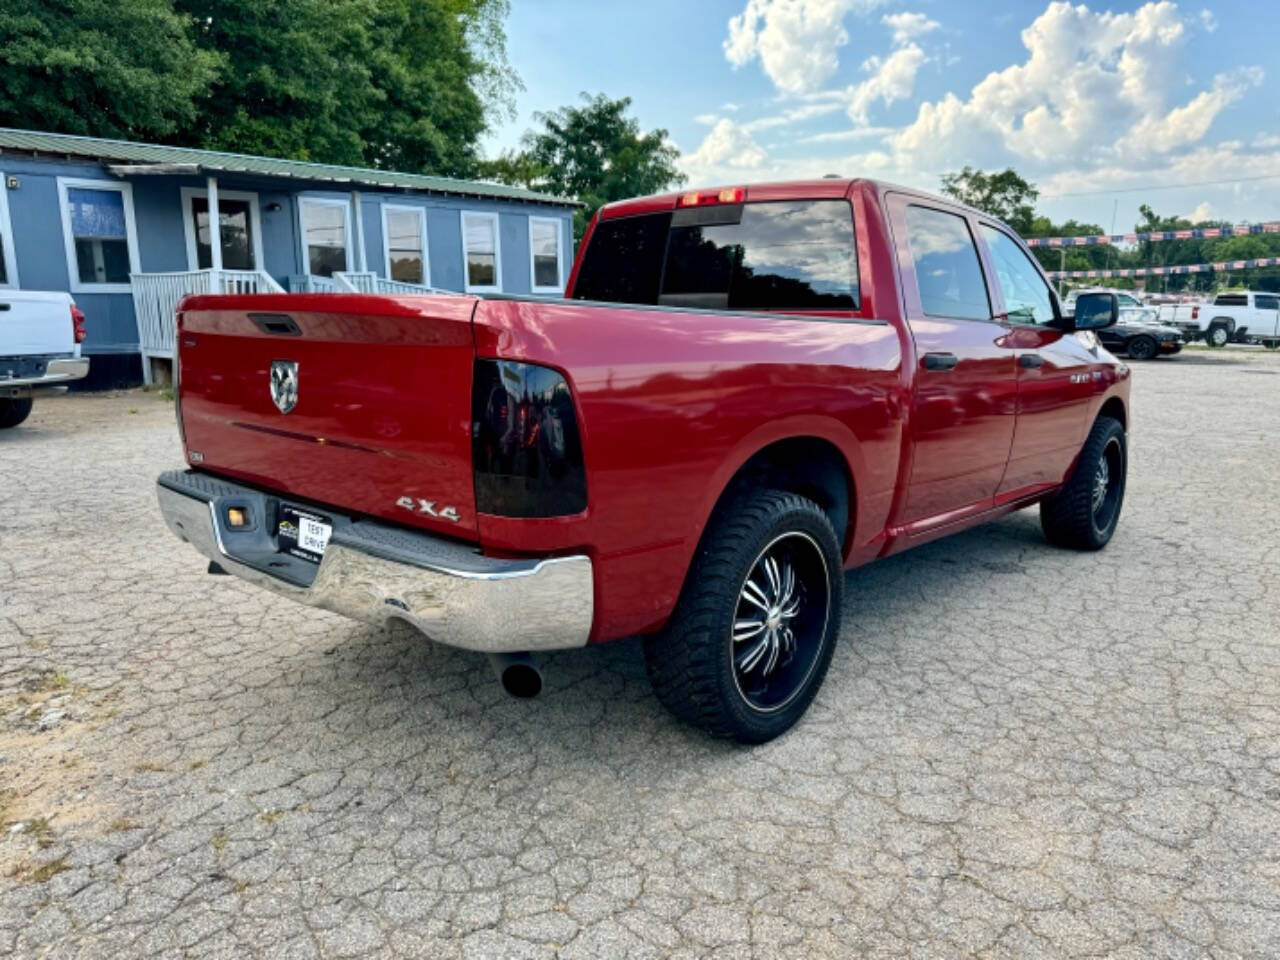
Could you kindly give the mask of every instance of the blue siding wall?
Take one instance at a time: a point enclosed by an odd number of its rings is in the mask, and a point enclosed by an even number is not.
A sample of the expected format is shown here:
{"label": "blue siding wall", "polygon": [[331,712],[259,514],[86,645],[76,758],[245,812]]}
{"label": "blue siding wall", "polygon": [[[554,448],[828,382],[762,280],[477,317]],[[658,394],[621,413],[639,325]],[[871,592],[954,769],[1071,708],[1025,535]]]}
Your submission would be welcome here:
{"label": "blue siding wall", "polygon": [[[528,293],[530,289],[528,214],[562,218],[563,275],[566,280],[572,261],[572,221],[570,208],[407,193],[360,192],[367,269],[385,276],[385,242],[382,229],[382,203],[426,208],[431,283],[438,288],[462,291],[465,285],[460,211],[495,212],[500,216],[501,282],[504,293]],[[58,202],[57,177],[118,180],[98,163],[0,154],[0,173],[19,179],[19,187],[7,192],[20,283],[26,289],[70,290],[70,282]],[[257,193],[265,270],[282,283],[289,275],[305,271],[298,216],[299,196],[329,196],[350,201],[350,192],[334,191],[332,185],[267,178],[218,175],[220,189]],[[130,177],[142,272],[184,271],[189,269],[181,196],[182,186],[205,188],[205,177],[147,176]],[[130,293],[76,293],[76,302],[86,314],[85,354],[137,354],[138,339]],[[353,235],[351,268],[357,267]]]}
{"label": "blue siding wall", "polygon": [[[385,203],[400,206],[421,206],[426,208],[431,282],[434,287],[459,291],[464,289],[464,264],[461,219],[462,212],[499,213],[499,221],[502,291],[508,293],[528,293],[532,290],[529,235],[529,206],[457,199],[445,202],[408,195],[375,195],[362,195],[368,268],[385,277],[385,239],[383,235],[381,206]],[[564,208],[537,207],[532,216],[561,219],[562,261],[562,279],[567,282],[573,256],[572,214]]]}

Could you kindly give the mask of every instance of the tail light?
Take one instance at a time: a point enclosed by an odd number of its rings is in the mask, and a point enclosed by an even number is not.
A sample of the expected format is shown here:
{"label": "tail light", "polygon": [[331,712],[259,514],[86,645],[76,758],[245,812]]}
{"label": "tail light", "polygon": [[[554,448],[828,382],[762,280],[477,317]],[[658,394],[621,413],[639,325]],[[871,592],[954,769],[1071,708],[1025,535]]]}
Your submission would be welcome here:
{"label": "tail light", "polygon": [[477,359],[474,368],[472,404],[472,454],[477,512],[510,517],[548,517],[581,513],[587,505],[585,468],[580,435],[571,391],[563,375],[550,368],[512,361]]}
{"label": "tail light", "polygon": [[1198,320],[1200,307],[1198,306],[1193,306],[1191,316],[1192,320]]}
{"label": "tail light", "polygon": [[73,326],[73,332],[74,342],[77,344],[83,343],[86,338],[86,331],[84,326],[85,314],[76,305],[72,304],[70,310],[71,318]]}

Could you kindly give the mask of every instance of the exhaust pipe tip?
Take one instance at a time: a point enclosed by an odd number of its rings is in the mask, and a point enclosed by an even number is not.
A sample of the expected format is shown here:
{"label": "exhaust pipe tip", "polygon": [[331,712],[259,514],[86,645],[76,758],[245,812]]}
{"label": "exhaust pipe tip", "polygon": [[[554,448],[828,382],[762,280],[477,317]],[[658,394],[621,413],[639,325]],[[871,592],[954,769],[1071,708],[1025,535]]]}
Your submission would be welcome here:
{"label": "exhaust pipe tip", "polygon": [[489,659],[503,689],[507,694],[517,699],[532,699],[540,694],[543,684],[542,673],[531,655],[526,653],[489,654]]}

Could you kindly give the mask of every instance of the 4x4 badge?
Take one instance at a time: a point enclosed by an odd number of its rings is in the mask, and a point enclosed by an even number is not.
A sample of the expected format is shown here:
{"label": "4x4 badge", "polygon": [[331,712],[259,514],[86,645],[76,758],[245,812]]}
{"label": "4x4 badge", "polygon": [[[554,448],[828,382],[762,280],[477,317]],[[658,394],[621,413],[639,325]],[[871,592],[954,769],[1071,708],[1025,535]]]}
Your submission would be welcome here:
{"label": "4x4 badge", "polygon": [[437,510],[436,501],[402,496],[396,501],[396,505],[412,512],[424,514],[456,523],[460,522],[460,516],[454,506],[446,506]]}

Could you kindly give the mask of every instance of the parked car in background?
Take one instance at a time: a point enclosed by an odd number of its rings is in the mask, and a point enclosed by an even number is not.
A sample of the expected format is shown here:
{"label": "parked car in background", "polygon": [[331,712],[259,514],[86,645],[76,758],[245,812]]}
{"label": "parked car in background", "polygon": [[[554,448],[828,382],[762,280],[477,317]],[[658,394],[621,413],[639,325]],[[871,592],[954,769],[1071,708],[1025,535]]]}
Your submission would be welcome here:
{"label": "parked car in background", "polygon": [[81,357],[81,344],[84,339],[83,313],[77,308],[69,294],[64,292],[2,289],[0,293],[0,428],[14,427],[26,420],[32,409],[34,397],[41,393],[64,389],[67,383],[85,377],[89,369],[89,359]]}
{"label": "parked car in background", "polygon": [[1083,293],[1108,293],[1115,294],[1118,306],[1120,322],[1127,320],[1154,322],[1158,320],[1159,309],[1149,305],[1133,293],[1104,287],[1086,287],[1072,290],[1068,292],[1063,302],[1064,309],[1069,311],[1073,309],[1076,298]]}
{"label": "parked car in background", "polygon": [[1098,331],[1097,336],[1104,346],[1113,353],[1123,353],[1133,360],[1148,360],[1163,355],[1177,354],[1183,349],[1184,343],[1181,332],[1174,327],[1143,319],[1124,318],[1123,314],[1114,326]]}
{"label": "parked car in background", "polygon": [[983,213],[928,195],[866,180],[819,180],[661,195],[606,205],[589,225],[563,300],[507,296],[240,295],[187,297],[178,307],[178,421],[189,469],[158,477],[158,504],[170,530],[224,571],[300,602],[370,622],[402,619],[439,642],[491,654],[507,692],[532,696],[542,684],[530,654],[640,635],[656,695],[679,717],[716,734],[759,743],[784,732],[805,712],[829,667],[840,624],[844,570],[1036,504],[1049,542],[1082,551],[1104,548],[1117,526],[1126,481],[1129,368],[1075,330],[1099,330],[1117,320],[1111,293],[1082,295],[1065,314],[1039,265],[1013,230]]}
{"label": "parked car in background", "polygon": [[1256,341],[1273,347],[1280,342],[1280,294],[1268,292],[1242,291],[1218,293],[1210,304],[1189,304],[1167,305],[1160,308],[1161,320],[1182,330],[1185,340],[1202,339],[1211,347],[1222,347],[1231,342],[1243,343]]}

